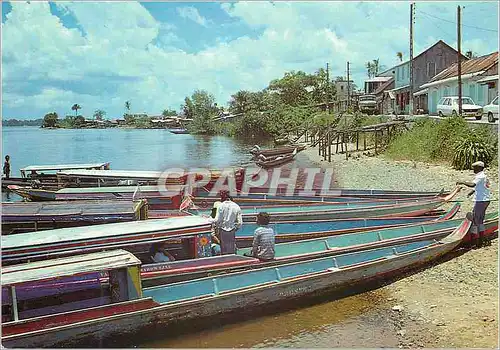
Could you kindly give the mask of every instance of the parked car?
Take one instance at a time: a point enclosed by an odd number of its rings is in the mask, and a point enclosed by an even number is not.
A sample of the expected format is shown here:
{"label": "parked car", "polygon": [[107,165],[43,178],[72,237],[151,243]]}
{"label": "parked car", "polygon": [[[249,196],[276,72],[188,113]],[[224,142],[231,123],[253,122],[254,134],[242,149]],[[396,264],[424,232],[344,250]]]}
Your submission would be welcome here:
{"label": "parked car", "polygon": [[[459,99],[455,95],[450,97],[444,97],[438,102],[437,109],[439,117],[450,116],[454,116],[458,115],[458,103]],[[474,117],[478,120],[482,119],[483,110],[481,106],[475,104],[473,100],[469,97],[462,97],[462,117]]]}
{"label": "parked car", "polygon": [[487,105],[483,107],[483,115],[486,115],[490,123],[493,123],[500,118],[498,116],[499,113],[498,96],[494,98],[492,102],[491,102]]}
{"label": "parked car", "polygon": [[375,95],[366,94],[359,97],[359,108],[362,113],[371,114],[376,114],[377,110],[377,106],[376,97]]}

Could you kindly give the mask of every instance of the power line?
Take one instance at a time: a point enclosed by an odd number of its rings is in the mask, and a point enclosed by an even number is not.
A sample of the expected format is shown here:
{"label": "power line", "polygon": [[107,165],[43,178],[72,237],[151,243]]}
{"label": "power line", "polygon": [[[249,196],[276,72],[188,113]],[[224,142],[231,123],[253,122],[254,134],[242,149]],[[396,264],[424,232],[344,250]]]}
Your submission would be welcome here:
{"label": "power line", "polygon": [[433,25],[438,29],[448,36],[448,38],[452,40],[456,40],[456,37],[448,32],[446,31],[441,27],[435,23],[433,22],[435,21],[430,20],[430,18],[426,16],[422,17],[425,18]]}
{"label": "power line", "polygon": [[[476,29],[481,30],[487,31],[494,32],[498,33],[498,30],[489,29],[485,28],[478,27],[464,24],[461,24],[462,26]],[[456,22],[440,18],[422,11],[419,12],[421,13],[434,18],[442,21],[451,23],[456,25],[458,23]]]}

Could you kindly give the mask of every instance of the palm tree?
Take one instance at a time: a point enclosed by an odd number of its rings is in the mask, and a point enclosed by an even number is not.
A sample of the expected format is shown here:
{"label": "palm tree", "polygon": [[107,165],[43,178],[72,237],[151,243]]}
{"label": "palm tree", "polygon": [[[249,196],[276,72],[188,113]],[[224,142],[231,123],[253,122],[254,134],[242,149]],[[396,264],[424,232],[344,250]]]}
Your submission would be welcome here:
{"label": "palm tree", "polygon": [[373,67],[372,62],[367,62],[366,65],[367,70],[368,78],[372,78],[373,76]]}
{"label": "palm tree", "polygon": [[246,111],[249,104],[250,93],[247,91],[242,90],[244,91],[239,91],[235,94],[231,96],[231,100],[229,103],[229,105],[232,110],[232,112],[236,114],[243,113]]}
{"label": "palm tree", "polygon": [[377,58],[372,61],[373,72],[373,76],[374,76],[378,75],[379,71],[379,70],[381,67],[379,64],[379,59]]}
{"label": "palm tree", "polygon": [[77,104],[75,104],[70,108],[75,111],[75,116],[76,118],[77,114],[78,109],[79,109],[83,108],[79,105]]}
{"label": "palm tree", "polygon": [[127,114],[129,114],[131,105],[130,101],[126,101],[125,104],[125,109],[127,110]]}
{"label": "palm tree", "polygon": [[403,53],[401,52],[397,52],[397,54],[396,54],[400,61],[401,63],[403,60]]}

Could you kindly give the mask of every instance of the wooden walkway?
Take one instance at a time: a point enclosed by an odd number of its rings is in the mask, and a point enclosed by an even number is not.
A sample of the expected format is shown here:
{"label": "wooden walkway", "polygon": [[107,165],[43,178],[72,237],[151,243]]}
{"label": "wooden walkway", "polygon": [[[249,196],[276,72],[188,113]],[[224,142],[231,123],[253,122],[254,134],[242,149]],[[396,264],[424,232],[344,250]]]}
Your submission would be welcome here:
{"label": "wooden walkway", "polygon": [[[316,132],[305,130],[298,135],[297,141],[302,138],[312,147],[318,146],[318,154],[330,163],[332,154],[344,153],[347,159],[350,152],[373,150],[376,155],[380,152],[385,145],[389,143],[394,137],[400,134],[402,130],[408,130],[407,124],[411,122],[410,120],[403,120],[399,121],[390,121],[385,123],[375,124],[353,129],[343,129],[339,127],[339,123],[333,123]],[[348,118],[349,114],[341,117]]]}

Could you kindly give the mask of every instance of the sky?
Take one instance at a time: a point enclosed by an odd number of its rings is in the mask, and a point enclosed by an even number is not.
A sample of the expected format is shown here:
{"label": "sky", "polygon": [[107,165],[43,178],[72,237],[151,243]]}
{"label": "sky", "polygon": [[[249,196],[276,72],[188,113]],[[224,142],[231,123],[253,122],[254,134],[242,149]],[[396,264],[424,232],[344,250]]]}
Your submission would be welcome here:
{"label": "sky", "polygon": [[[398,64],[397,52],[401,51],[405,60],[409,59],[409,34],[410,2],[309,1],[299,2],[90,2],[32,2],[2,2],[2,118],[35,119],[55,111],[61,116],[73,114],[71,106],[76,103],[82,106],[81,114],[91,117],[96,109],[105,110],[109,119],[123,116],[125,100],[131,102],[131,112],[158,115],[166,108],[179,110],[185,97],[200,88],[214,95],[219,105],[227,105],[231,95],[240,90],[258,91],[266,87],[272,79],[281,78],[286,71],[299,70],[312,73],[329,63],[331,77],[346,76],[346,62],[350,61],[351,75],[360,88],[367,76],[365,63],[376,58],[387,68]],[[456,35],[457,5],[462,6],[462,51],[471,50],[481,56],[498,50],[498,2],[425,2],[416,2],[414,33],[414,52],[415,56],[441,39],[456,49]]]}

